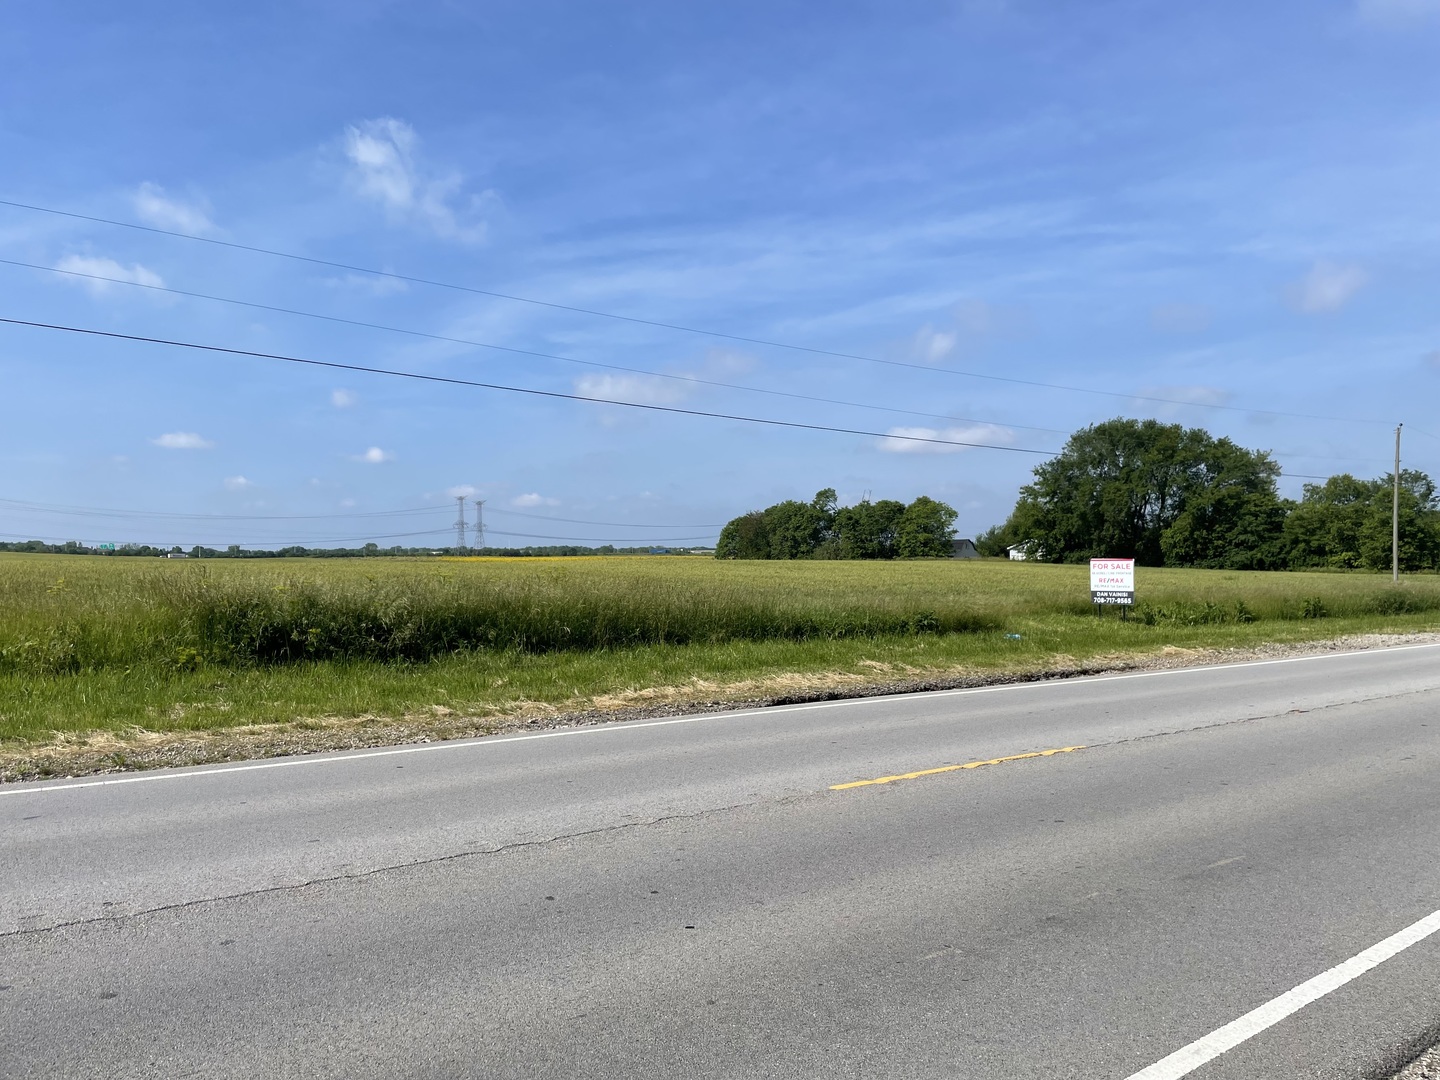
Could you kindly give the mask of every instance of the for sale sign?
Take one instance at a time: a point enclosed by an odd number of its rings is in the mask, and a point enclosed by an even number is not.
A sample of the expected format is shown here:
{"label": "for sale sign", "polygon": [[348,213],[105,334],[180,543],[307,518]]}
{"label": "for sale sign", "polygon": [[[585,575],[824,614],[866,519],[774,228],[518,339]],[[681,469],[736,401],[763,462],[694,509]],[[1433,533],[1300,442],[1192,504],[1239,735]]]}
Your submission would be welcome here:
{"label": "for sale sign", "polygon": [[1090,583],[1092,602],[1096,604],[1134,605],[1134,559],[1091,559],[1090,564]]}

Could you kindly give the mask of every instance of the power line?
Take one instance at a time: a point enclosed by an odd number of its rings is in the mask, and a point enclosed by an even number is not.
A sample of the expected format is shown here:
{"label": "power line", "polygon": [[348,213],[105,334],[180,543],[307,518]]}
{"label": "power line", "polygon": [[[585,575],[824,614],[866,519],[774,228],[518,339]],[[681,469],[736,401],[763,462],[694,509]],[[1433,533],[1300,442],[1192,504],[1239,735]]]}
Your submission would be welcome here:
{"label": "power line", "polygon": [[[960,376],[1019,385],[1137,401],[1305,419],[1380,425],[1389,421],[1348,417],[1337,417],[1137,395],[920,364],[747,336],[564,304],[350,264],[145,225],[2,199],[0,205],[188,240],[305,263],[573,313],[760,346],[916,370],[945,372]],[[33,266],[44,271],[55,268]]]}
{"label": "power line", "polygon": [[[617,540],[613,538],[581,538],[509,532],[486,528],[487,534],[528,539],[542,539],[562,541],[609,544],[613,545],[617,543],[630,544],[637,546],[648,546],[643,544],[635,544],[634,539]],[[714,533],[696,536],[661,538],[653,541],[657,544],[686,542],[714,539]]]}
{"label": "power line", "polygon": [[496,508],[492,508],[491,512],[505,515],[523,517],[535,520],[613,527],[670,529],[692,528],[699,529],[720,529],[722,525],[707,524],[695,525],[662,525],[642,523],[593,521],[523,513],[519,511]]}
{"label": "power line", "polygon": [[[523,356],[692,384],[929,419],[1009,427],[1065,435],[1070,433],[1055,429],[890,407],[746,385],[589,360],[400,327],[205,293],[16,260],[0,258],[0,264],[77,278],[120,285],[172,295],[299,317]],[[926,368],[922,370],[949,370]]]}
{"label": "power line", "polygon": [[420,514],[434,514],[446,508],[441,506],[355,513],[351,514],[267,515],[200,514],[97,507],[77,507],[0,498],[0,505],[38,512],[63,514],[68,516],[97,517],[153,518],[198,521],[277,521],[300,520],[347,520],[359,518],[384,517]]}
{"label": "power line", "polygon": [[[346,514],[276,515],[197,514],[178,512],[148,511],[101,507],[79,507],[0,498],[0,507],[72,517],[131,518],[153,518],[194,522],[328,520],[421,514],[436,514],[448,508],[440,505],[424,507]],[[520,511],[492,508],[491,512],[537,520],[599,526],[669,530],[688,529],[717,529],[723,526],[711,524],[669,524],[597,521],[528,514]]]}
{"label": "power line", "polygon": [[[285,541],[274,539],[255,539],[226,542],[242,547],[251,546],[290,547],[313,545],[370,542],[378,540],[435,536],[452,532],[450,528],[409,532],[335,538],[290,538]],[[578,543],[595,543],[615,545],[642,546],[709,540],[713,540],[713,534],[652,539],[651,544],[641,543],[633,539],[597,538],[593,537],[583,538],[496,531],[487,528],[486,533],[523,539],[536,539]],[[22,533],[0,533],[1,536],[22,540],[38,540],[49,543],[63,543],[71,541],[75,537],[51,537]],[[202,543],[193,546],[207,546]]]}
{"label": "power line", "polygon": [[226,347],[10,318],[0,317],[0,323],[114,339],[169,346],[216,353],[265,359],[322,368],[361,372],[435,383],[486,389],[552,399],[613,405],[647,411],[734,421],[774,427],[845,434],[919,444],[986,449],[1051,457],[1054,451],[989,444],[963,440],[884,433],[835,426],[747,416],[581,395],[360,365],[326,361]]}

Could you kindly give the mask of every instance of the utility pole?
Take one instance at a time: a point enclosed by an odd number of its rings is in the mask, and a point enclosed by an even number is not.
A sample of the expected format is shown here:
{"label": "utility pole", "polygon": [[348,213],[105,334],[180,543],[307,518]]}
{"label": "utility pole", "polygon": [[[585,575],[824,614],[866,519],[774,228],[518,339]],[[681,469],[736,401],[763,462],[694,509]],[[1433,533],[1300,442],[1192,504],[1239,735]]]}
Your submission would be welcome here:
{"label": "utility pole", "polygon": [[1395,461],[1393,479],[1392,532],[1392,583],[1398,583],[1399,529],[1398,524],[1400,480],[1400,456],[1401,430],[1404,424],[1398,424],[1395,430]]}
{"label": "utility pole", "polygon": [[485,547],[484,534],[483,507],[485,500],[476,499],[474,503],[475,512],[476,516],[474,528],[475,549],[480,550]]}
{"label": "utility pole", "polygon": [[464,504],[466,495],[455,496],[457,503],[458,511],[455,525],[457,541],[457,553],[464,553],[466,546],[466,529],[467,525],[465,517]]}

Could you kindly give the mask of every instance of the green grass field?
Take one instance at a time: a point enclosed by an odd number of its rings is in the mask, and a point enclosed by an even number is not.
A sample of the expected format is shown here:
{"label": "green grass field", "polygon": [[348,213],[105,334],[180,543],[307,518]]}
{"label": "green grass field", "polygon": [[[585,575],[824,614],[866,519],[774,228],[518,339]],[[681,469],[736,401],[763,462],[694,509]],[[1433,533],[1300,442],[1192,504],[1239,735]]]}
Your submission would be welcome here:
{"label": "green grass field", "polygon": [[684,557],[505,560],[217,560],[198,562],[0,554],[0,740],[44,742],[64,733],[193,730],[362,716],[501,715],[528,710],[602,708],[659,701],[718,700],[931,675],[1036,670],[1162,650],[1312,640],[1358,632],[1422,630],[1440,625],[1440,577],[1415,577],[1396,585],[1374,575],[1137,570],[1138,606],[1129,622],[1094,616],[1084,567],[990,561],[854,562],[726,562]]}

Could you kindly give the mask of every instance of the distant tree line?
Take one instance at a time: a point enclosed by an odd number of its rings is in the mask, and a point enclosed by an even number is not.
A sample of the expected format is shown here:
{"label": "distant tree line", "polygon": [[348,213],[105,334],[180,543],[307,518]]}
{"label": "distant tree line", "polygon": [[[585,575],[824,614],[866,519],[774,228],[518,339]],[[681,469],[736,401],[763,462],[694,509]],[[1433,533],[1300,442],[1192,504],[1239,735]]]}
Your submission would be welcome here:
{"label": "distant tree line", "polygon": [[177,545],[168,548],[135,544],[118,545],[112,549],[85,545],[77,541],[55,544],[33,540],[20,542],[0,542],[0,551],[54,554],[94,555],[114,557],[160,557],[183,554],[189,558],[218,559],[410,557],[440,555],[452,556],[481,554],[493,557],[548,557],[614,555],[688,554],[687,550],[651,547],[617,547],[613,545],[590,547],[567,545],[556,546],[470,549],[396,546],[381,548],[373,542],[358,548],[309,548],[302,546],[289,546],[278,549],[229,547],[224,550],[197,545],[187,549]]}
{"label": "distant tree line", "polygon": [[821,489],[810,503],[789,500],[733,518],[722,530],[714,553],[718,559],[877,559],[943,557],[951,555],[956,511],[942,502],[921,495],[908,505],[895,500],[866,501],[840,508],[835,488]]}
{"label": "distant tree line", "polygon": [[[1134,557],[1141,565],[1244,569],[1348,568],[1388,571],[1391,563],[1392,474],[1366,481],[1344,473],[1304,487],[1300,501],[1280,498],[1276,485],[1281,470],[1266,451],[1248,450],[1204,430],[1150,420],[1114,419],[1074,432],[1059,455],[1036,467],[1008,520],[975,540],[982,554],[1002,556],[1011,545],[1027,545],[1028,557],[1053,562],[1079,562],[1094,557]],[[1400,471],[1400,568],[1409,571],[1440,568],[1440,505],[1433,480],[1421,471]]]}

